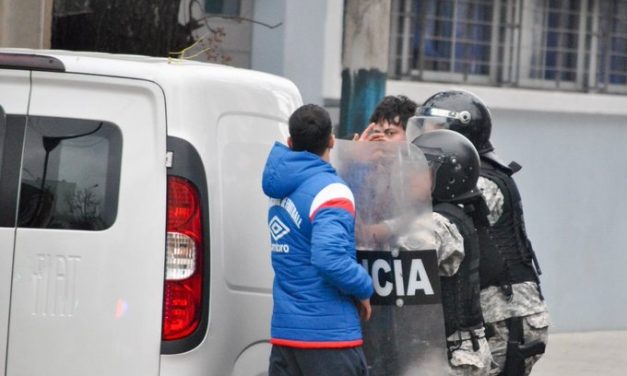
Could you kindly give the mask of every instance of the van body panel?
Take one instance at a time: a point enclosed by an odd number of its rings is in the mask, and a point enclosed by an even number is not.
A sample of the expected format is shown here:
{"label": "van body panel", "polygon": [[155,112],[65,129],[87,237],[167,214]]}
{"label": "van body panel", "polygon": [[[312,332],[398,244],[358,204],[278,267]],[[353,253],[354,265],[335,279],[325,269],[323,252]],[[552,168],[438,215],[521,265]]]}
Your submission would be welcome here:
{"label": "van body panel", "polygon": [[[271,292],[273,277],[270,261],[270,248],[267,218],[268,199],[261,190],[261,176],[268,153],[275,141],[285,142],[288,132],[287,120],[291,111],[280,112],[279,104],[283,99],[265,95],[263,108],[257,108],[255,103],[238,102],[240,107],[247,108],[246,112],[229,111],[215,116],[216,125],[207,129],[212,133],[203,137],[191,139],[200,153],[208,172],[211,233],[211,282],[209,324],[207,335],[202,345],[184,354],[163,356],[161,367],[162,375],[198,375],[265,374],[267,370],[270,346],[259,346],[249,351],[251,344],[267,344],[270,338],[270,320],[272,309],[272,299]],[[293,107],[298,105],[300,98],[295,95]],[[217,109],[233,105],[222,104]],[[253,363],[252,358],[262,361]],[[204,124],[212,124],[205,119]]]}
{"label": "van body panel", "polygon": [[[23,338],[9,337],[9,376],[27,374],[67,375],[131,374],[173,376],[264,375],[268,366],[273,273],[271,268],[269,238],[266,221],[268,200],[261,190],[261,175],[267,154],[275,141],[286,142],[288,117],[302,102],[298,89],[288,80],[268,74],[212,64],[148,57],[63,51],[0,49],[0,53],[40,53],[59,59],[65,67],[66,73],[34,72],[33,116],[82,117],[102,120],[118,125],[123,135],[123,152],[119,204],[116,221],[110,228],[97,232],[24,228],[17,229],[18,256],[15,269],[23,277],[14,283],[14,294],[21,297],[11,305],[11,330],[24,331]],[[172,171],[165,168],[166,136],[185,140],[197,151],[205,172],[208,197],[209,256],[207,328],[199,345],[179,353],[159,353],[165,242],[166,175]],[[32,315],[32,306],[36,300],[32,279],[41,265],[49,265],[47,269],[56,282],[73,256],[80,256],[74,285],[78,299],[71,317]],[[70,296],[51,292],[50,301],[76,301]],[[38,364],[27,364],[34,356],[39,358]],[[125,280],[135,277],[131,285]]]}
{"label": "van body panel", "polygon": [[8,329],[8,319],[10,303],[10,288],[11,284],[14,235],[14,229],[8,228],[0,228],[0,304],[0,371],[4,372],[6,359],[6,353]]}
{"label": "van body panel", "polygon": [[[258,363],[237,360],[251,344],[268,342],[270,337],[270,320],[272,309],[271,291],[273,274],[270,263],[270,246],[266,220],[267,216],[268,200],[261,190],[261,174],[269,151],[275,141],[285,142],[288,134],[287,122],[290,114],[303,103],[296,87],[287,80],[255,72],[237,70],[221,71],[222,77],[218,79],[210,72],[191,67],[195,79],[186,81],[183,89],[169,85],[176,83],[169,80],[162,84],[168,105],[168,135],[189,140],[199,152],[206,170],[209,193],[211,268],[209,321],[206,338],[200,346],[186,353],[162,356],[161,375],[230,375],[235,372],[253,375],[267,373],[270,346],[255,347],[256,353],[267,352]],[[197,98],[203,98],[202,107],[190,110],[189,103],[197,103]]]}
{"label": "van body panel", "polygon": [[[221,245],[223,261],[224,281],[230,291],[253,292],[271,295],[272,290],[273,274],[270,261],[270,247],[267,220],[268,200],[261,189],[261,176],[267,156],[275,140],[281,139],[287,130],[287,123],[282,119],[254,117],[249,114],[228,114],[221,118],[218,125],[218,132],[221,192],[221,200],[215,204],[222,207],[219,233],[223,234],[223,241]],[[241,217],[242,211],[249,214]],[[262,326],[269,323],[257,323]]]}
{"label": "van body panel", "polygon": [[0,69],[0,85],[2,85],[2,89],[0,92],[0,104],[6,114],[21,114],[25,115],[27,113],[30,88],[30,72],[26,71]]}
{"label": "van body panel", "polygon": [[[201,85],[190,81],[185,91],[172,100],[168,96],[169,113],[177,113],[185,119],[169,119],[169,134],[190,140],[200,153],[207,171],[210,206],[211,240],[211,283],[209,325],[207,336],[201,346],[187,353],[174,356],[164,356],[162,362],[162,375],[203,375],[196,365],[203,364],[202,369],[209,370],[211,375],[229,375],[233,373],[264,374],[267,370],[270,346],[262,346],[255,352],[266,351],[259,364],[236,360],[251,344],[269,341],[272,306],[271,290],[273,277],[270,261],[270,248],[267,218],[268,199],[261,190],[261,175],[269,150],[276,141],[285,142],[288,134],[288,117],[302,102],[297,90],[289,81],[281,80],[270,81],[261,85],[257,82],[241,82],[236,79],[215,81],[210,85]],[[183,111],[183,104],[197,97],[206,98],[208,105],[203,111]],[[165,85],[166,97],[169,91]],[[181,111],[176,110],[180,103]]]}
{"label": "van body panel", "polygon": [[[6,364],[6,354],[8,335],[8,327],[10,300],[10,295],[14,248],[15,226],[0,227],[0,373],[4,372]],[[4,70],[0,70],[0,106],[5,114],[8,113],[27,114],[30,87],[29,76],[29,72]],[[4,159],[2,155],[6,150],[7,145],[2,145],[8,136],[7,131],[8,124],[6,122],[0,125],[4,129],[0,129],[0,183],[5,179],[2,173],[3,164]],[[11,206],[9,203],[3,203],[2,207]],[[6,200],[8,197],[2,196],[0,200]],[[11,168],[14,166],[5,166],[5,168]],[[17,185],[13,188],[17,190]]]}
{"label": "van body panel", "polygon": [[269,342],[255,344],[249,347],[237,358],[232,374],[232,376],[263,376],[267,374],[267,369],[260,369],[259,365],[267,363],[272,346]]}
{"label": "van body panel", "polygon": [[164,161],[166,140],[165,104],[163,94],[158,86],[150,82],[98,76],[42,72],[33,72],[30,116],[90,119],[109,122],[118,127],[122,136],[122,151],[117,214],[112,225],[105,230],[95,231],[19,227],[16,232],[10,327],[11,335],[8,342],[7,375],[107,375],[120,374],[157,375],[159,370],[164,261],[166,191],[166,169]]}

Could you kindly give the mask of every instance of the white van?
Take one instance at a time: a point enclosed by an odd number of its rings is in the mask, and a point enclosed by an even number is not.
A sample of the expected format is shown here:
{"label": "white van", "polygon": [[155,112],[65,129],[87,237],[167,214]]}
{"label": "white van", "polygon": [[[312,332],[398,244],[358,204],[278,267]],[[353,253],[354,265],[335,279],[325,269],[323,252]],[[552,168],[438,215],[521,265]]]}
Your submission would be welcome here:
{"label": "white van", "polygon": [[271,144],[287,137],[287,117],[302,103],[298,90],[290,81],[267,74],[205,63],[133,56],[57,51],[0,49],[0,376],[71,375],[178,375],[265,375],[269,352],[272,272],[266,219],[268,203],[260,188],[261,171]]}

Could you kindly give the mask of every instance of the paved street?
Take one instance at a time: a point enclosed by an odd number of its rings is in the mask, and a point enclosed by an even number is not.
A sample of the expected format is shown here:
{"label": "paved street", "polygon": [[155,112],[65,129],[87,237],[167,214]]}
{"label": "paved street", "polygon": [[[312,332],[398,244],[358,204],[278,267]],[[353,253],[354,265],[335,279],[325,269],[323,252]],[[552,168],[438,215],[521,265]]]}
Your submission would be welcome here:
{"label": "paved street", "polygon": [[582,375],[603,376],[622,376],[627,375],[627,331],[609,331],[603,332],[555,333],[550,335],[547,352],[534,368],[531,376],[554,376],[559,375],[578,376]]}

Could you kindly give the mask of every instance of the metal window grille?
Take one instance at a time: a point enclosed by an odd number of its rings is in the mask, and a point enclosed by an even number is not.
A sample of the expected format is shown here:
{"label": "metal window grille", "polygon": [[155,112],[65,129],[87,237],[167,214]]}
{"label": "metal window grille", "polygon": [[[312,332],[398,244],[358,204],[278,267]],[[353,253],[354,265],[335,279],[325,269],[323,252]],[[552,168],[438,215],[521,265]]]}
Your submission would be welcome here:
{"label": "metal window grille", "polygon": [[617,92],[627,92],[627,0],[393,0],[390,52],[390,75],[396,78],[433,81],[477,83],[526,87]]}
{"label": "metal window grille", "polygon": [[493,2],[485,0],[450,0],[430,1],[401,0],[394,1],[392,13],[397,22],[391,33],[392,66],[399,75],[429,79],[436,73],[444,73],[467,80],[472,76],[481,77],[489,74],[492,25]]}
{"label": "metal window grille", "polygon": [[627,2],[623,0],[609,0],[605,1],[600,1],[598,12],[600,18],[607,22],[599,22],[598,27],[596,30],[598,37],[598,47],[595,52],[598,66],[596,73],[596,87],[603,90],[609,90],[613,85],[627,85]]}
{"label": "metal window grille", "polygon": [[240,0],[204,0],[205,8],[205,12],[212,14],[217,14],[231,16],[238,16],[240,11]]}

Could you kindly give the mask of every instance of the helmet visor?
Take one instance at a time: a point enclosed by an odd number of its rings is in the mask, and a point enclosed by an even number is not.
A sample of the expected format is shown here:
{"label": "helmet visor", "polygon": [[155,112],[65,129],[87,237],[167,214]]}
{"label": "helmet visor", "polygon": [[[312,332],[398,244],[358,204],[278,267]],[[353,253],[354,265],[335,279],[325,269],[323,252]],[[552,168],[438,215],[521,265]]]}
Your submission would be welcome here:
{"label": "helmet visor", "polygon": [[428,132],[439,129],[449,129],[450,124],[449,123],[450,119],[446,117],[437,116],[433,116],[417,115],[419,116],[414,116],[408,119],[406,130],[406,135],[407,141],[412,142],[421,135]]}
{"label": "helmet visor", "polygon": [[433,107],[423,107],[418,108],[416,111],[416,116],[411,117],[408,121],[406,134],[408,142],[411,142],[420,135],[433,130],[442,129],[450,129],[452,124],[457,122],[463,125],[469,124],[472,119],[472,116],[469,110],[455,111]]}
{"label": "helmet visor", "polygon": [[435,188],[438,172],[438,171],[443,164],[446,158],[443,154],[442,149],[422,148],[424,154],[428,164],[431,175],[431,192],[433,192]]}

